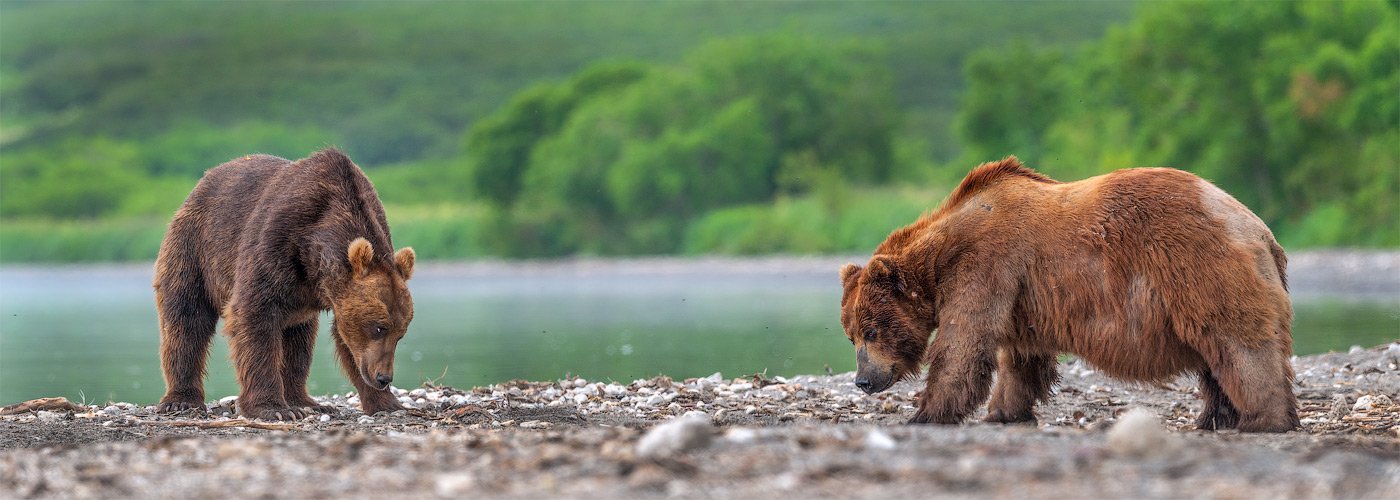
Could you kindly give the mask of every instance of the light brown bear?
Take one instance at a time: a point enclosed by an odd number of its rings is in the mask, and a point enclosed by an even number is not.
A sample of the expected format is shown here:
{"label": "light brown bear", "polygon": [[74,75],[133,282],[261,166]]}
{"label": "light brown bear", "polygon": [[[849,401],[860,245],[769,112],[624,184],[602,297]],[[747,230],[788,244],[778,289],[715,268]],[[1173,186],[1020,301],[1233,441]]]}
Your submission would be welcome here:
{"label": "light brown bear", "polygon": [[1035,172],[1011,157],[974,168],[939,209],[892,233],[864,268],[848,263],[840,272],[843,288],[841,320],[846,334],[857,350],[857,385],[867,393],[880,392],[902,378],[917,376],[922,362],[930,366],[912,423],[959,423],[988,397],[994,370],[997,375],[986,422],[1034,421],[1033,404],[1047,398],[1057,378],[1056,354],[1071,352],[1111,376],[1131,381],[1162,381],[1184,373],[1197,373],[1204,409],[1196,423],[1200,429],[1232,428],[1247,432],[1285,432],[1298,426],[1291,364],[1291,307],[1285,281],[1286,256],[1264,223],[1230,195],[1194,174],[1167,168],[1126,169],[1076,182],[1061,183]]}
{"label": "light brown bear", "polygon": [[267,155],[246,156],[209,170],[176,213],[161,246],[155,268],[154,285],[161,332],[161,361],[168,389],[157,410],[164,412],[205,409],[202,379],[216,320],[222,315],[241,392],[237,404],[239,414],[257,419],[297,419],[319,408],[305,390],[320,311],[333,310],[332,335],[340,364],[359,394],[363,411],[368,414],[403,408],[388,389],[393,375],[394,352],[413,316],[412,300],[405,283],[413,273],[415,254],[409,247],[394,253],[385,214],[371,183],[350,159],[337,150],[328,149],[294,162]]}

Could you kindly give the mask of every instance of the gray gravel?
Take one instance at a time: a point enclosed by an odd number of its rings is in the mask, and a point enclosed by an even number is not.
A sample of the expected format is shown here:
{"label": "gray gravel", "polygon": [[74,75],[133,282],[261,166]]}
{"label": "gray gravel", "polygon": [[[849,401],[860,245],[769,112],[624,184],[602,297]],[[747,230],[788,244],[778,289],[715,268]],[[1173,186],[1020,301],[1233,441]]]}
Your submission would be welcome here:
{"label": "gray gravel", "polygon": [[[1050,402],[1039,407],[1037,425],[906,426],[918,386],[907,382],[875,397],[861,394],[850,384],[851,374],[781,378],[717,376],[679,381],[661,378],[620,383],[572,379],[542,382],[516,381],[480,388],[421,387],[399,393],[411,410],[365,417],[345,394],[320,398],[339,411],[274,430],[239,427],[200,428],[188,425],[246,425],[230,415],[232,398],[209,402],[210,417],[154,415],[151,408],[121,403],[91,407],[82,412],[44,412],[0,417],[0,469],[0,497],[120,497],[265,496],[301,498],[399,496],[592,497],[809,497],[970,496],[1394,498],[1400,479],[1400,343],[1295,359],[1303,430],[1279,435],[1196,432],[1189,422],[1201,406],[1189,377],[1156,387],[1114,382],[1079,362],[1062,363],[1063,382]],[[1119,417],[1136,407],[1151,415],[1116,432],[1151,439],[1146,445],[1111,437]]]}

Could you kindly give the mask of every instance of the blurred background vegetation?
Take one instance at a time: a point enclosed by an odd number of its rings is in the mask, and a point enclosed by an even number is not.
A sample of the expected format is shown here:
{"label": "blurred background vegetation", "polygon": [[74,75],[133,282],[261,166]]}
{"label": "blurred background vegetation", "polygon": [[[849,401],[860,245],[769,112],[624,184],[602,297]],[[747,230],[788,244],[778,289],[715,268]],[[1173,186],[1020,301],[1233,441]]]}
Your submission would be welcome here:
{"label": "blurred background vegetation", "polygon": [[386,205],[396,241],[429,259],[574,255],[868,252],[892,230],[931,208],[975,164],[1013,154],[1052,177],[1072,180],[1128,166],[1163,165],[1187,169],[1216,182],[1260,214],[1286,246],[1400,246],[1400,12],[1395,1],[1225,3],[879,2],[264,3],[260,2],[5,3],[0,18],[0,262],[152,260],[166,222],[205,169],[253,151],[298,159],[323,146],[339,146],[368,171]]}

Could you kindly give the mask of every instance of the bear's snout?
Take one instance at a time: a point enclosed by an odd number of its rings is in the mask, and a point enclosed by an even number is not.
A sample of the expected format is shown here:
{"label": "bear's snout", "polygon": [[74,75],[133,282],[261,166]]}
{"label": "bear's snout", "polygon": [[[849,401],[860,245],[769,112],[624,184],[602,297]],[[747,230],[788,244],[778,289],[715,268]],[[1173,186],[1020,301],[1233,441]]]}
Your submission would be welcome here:
{"label": "bear's snout", "polygon": [[381,389],[387,387],[391,383],[393,378],[391,374],[377,373],[375,379],[381,387]]}

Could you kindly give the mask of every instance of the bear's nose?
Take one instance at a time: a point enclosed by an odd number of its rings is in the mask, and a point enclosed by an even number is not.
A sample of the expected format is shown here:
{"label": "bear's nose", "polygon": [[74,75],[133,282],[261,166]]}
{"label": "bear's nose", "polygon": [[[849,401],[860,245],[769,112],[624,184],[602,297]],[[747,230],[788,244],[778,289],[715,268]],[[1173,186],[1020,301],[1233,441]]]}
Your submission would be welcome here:
{"label": "bear's nose", "polygon": [[871,383],[867,378],[863,377],[859,377],[854,380],[854,384],[863,391],[869,393],[871,389]]}
{"label": "bear's nose", "polygon": [[380,373],[376,375],[376,381],[383,386],[387,386],[392,380],[392,376],[387,374]]}

